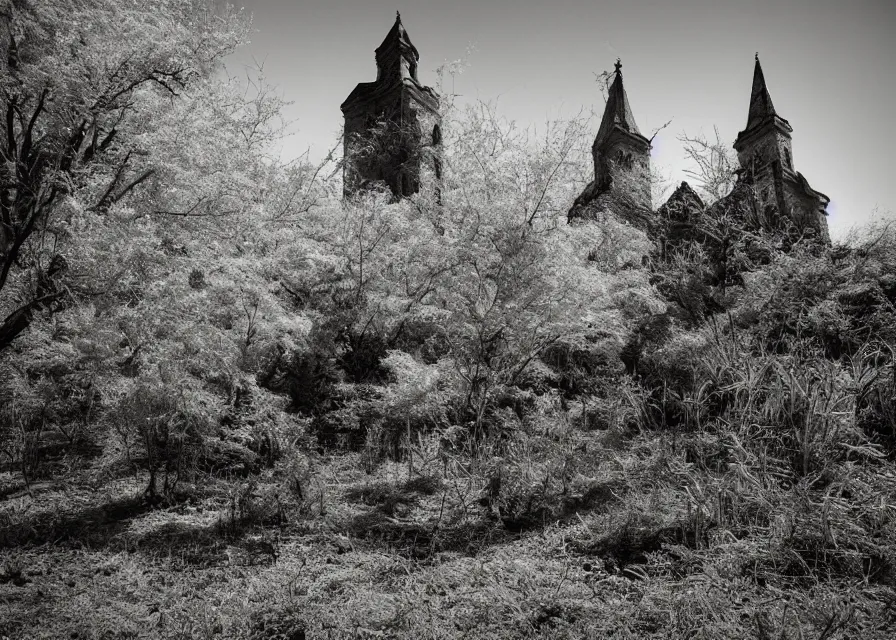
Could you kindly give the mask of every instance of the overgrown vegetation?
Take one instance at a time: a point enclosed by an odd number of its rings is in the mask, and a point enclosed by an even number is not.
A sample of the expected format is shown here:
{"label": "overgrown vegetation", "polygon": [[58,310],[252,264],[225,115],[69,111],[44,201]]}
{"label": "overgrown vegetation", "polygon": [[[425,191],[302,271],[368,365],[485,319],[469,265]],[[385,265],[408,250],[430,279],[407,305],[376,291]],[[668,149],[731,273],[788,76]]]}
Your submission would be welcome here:
{"label": "overgrown vegetation", "polygon": [[711,206],[734,185],[724,148],[692,140],[707,205],[686,220],[659,220],[640,230],[607,211],[586,222],[567,224],[567,211],[590,177],[590,140],[584,119],[550,123],[536,135],[502,120],[491,105],[445,109],[442,189],[396,202],[384,188],[342,203],[336,160],[282,164],[265,154],[279,134],[279,101],[259,77],[251,90],[220,78],[222,59],[246,37],[242,15],[212,11],[202,1],[2,3],[0,105],[7,114],[0,197],[0,631],[9,638],[549,637],[554,638],[890,638],[896,626],[896,227],[872,226],[832,249],[788,229],[757,232],[743,216]]}

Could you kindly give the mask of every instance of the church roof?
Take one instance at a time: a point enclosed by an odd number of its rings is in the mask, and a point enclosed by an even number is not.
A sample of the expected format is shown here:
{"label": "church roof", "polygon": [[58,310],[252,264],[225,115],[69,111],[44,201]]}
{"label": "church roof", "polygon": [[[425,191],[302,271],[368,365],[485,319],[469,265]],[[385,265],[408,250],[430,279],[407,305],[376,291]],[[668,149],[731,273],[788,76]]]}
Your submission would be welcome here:
{"label": "church roof", "polygon": [[378,58],[380,54],[396,48],[402,52],[408,50],[412,52],[415,60],[419,60],[419,54],[416,48],[411,41],[401,21],[400,13],[396,11],[396,19],[393,26],[375,52]]}
{"label": "church roof", "polygon": [[768,118],[776,115],[775,109],[765,81],[764,74],[757,54],[755,61],[754,74],[746,129],[750,129],[761,123]]}
{"label": "church roof", "polygon": [[682,182],[679,186],[662,206],[657,211],[660,217],[680,222],[686,222],[691,220],[695,215],[700,213],[705,208],[705,204],[701,198],[687,182]]}
{"label": "church roof", "polygon": [[793,130],[787,120],[777,114],[765,81],[764,75],[758,55],[756,53],[754,73],[746,128],[738,134],[738,141],[750,135],[756,129],[771,121],[788,132]]}
{"label": "church roof", "polygon": [[[803,174],[799,172],[796,172],[796,179],[800,189],[801,189],[804,194],[814,199],[818,202],[821,209],[824,210],[830,202],[830,197],[812,188]],[[826,211],[823,212],[827,215]]]}
{"label": "church roof", "polygon": [[[381,44],[375,51],[376,63],[379,71],[376,81],[359,83],[341,105],[343,113],[353,112],[359,109],[363,110],[373,103],[392,102],[396,95],[396,91],[407,91],[415,98],[417,102],[431,112],[436,112],[439,104],[438,94],[430,87],[422,85],[417,78],[416,63],[419,59],[418,51],[411,41],[401,21],[400,13],[396,12],[395,22]],[[403,77],[397,72],[393,63],[402,58],[412,63],[409,77]]]}
{"label": "church roof", "polygon": [[595,142],[602,142],[607,139],[614,128],[618,127],[627,132],[642,137],[636,123],[624,88],[621,70],[621,62],[617,59],[615,77],[610,89],[600,127]]}

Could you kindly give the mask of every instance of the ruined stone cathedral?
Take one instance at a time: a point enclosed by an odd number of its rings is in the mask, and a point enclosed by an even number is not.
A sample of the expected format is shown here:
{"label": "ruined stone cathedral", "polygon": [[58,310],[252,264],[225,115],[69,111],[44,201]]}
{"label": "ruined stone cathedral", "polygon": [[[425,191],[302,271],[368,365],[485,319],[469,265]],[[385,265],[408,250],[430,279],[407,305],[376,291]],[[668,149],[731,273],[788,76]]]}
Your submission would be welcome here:
{"label": "ruined stone cathedral", "polygon": [[[709,207],[709,213],[725,213],[737,217],[749,228],[771,230],[788,230],[829,243],[826,207],[830,200],[827,196],[811,188],[805,177],[794,169],[791,134],[794,128],[775,110],[757,53],[746,127],[733,142],[740,166],[736,185],[730,194]],[[600,127],[593,146],[595,178],[575,201],[568,215],[570,221],[592,218],[604,210],[611,210],[637,226],[649,228],[657,215],[673,226],[688,227],[705,207],[699,196],[684,182],[655,213],[650,206],[650,142],[638,130],[624,87],[620,61],[618,61]]]}
{"label": "ruined stone cathedral", "polygon": [[[378,183],[387,185],[396,199],[423,192],[438,194],[441,177],[441,125],[438,93],[420,83],[417,74],[419,55],[397,14],[394,25],[375,52],[378,73],[376,81],[358,84],[341,106],[345,119],[344,193],[347,198]],[[746,126],[733,143],[740,166],[735,187],[729,195],[709,207],[709,212],[730,214],[740,218],[747,227],[769,230],[785,229],[829,243],[826,207],[830,198],[811,188],[805,177],[794,168],[791,134],[794,128],[775,110],[757,53]],[[657,216],[670,222],[686,228],[705,207],[698,195],[684,182],[658,210],[652,210],[650,175],[650,141],[639,130],[624,87],[621,61],[617,60],[602,119],[592,149],[595,178],[575,201],[568,215],[569,221],[587,220],[608,209],[641,228],[649,228]]]}
{"label": "ruined stone cathedral", "polygon": [[[758,200],[760,218],[758,222],[763,226],[779,225],[782,221],[789,223],[799,230],[814,233],[826,243],[830,242],[826,217],[826,208],[830,200],[827,196],[811,188],[805,177],[794,169],[791,135],[793,129],[789,123],[776,112],[766,84],[762,68],[757,53],[746,128],[739,133],[734,143],[741,169],[738,181],[753,187],[752,191]],[[729,198],[737,197],[736,190]]]}

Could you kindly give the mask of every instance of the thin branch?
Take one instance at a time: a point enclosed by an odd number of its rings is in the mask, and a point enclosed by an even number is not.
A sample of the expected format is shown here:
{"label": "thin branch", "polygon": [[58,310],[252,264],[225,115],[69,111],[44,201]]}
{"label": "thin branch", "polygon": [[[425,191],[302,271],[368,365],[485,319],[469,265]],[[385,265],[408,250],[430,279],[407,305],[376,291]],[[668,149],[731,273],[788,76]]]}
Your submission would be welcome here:
{"label": "thin branch", "polygon": [[145,171],[124,188],[116,195],[110,199],[113,204],[119,201],[132,190],[155,174],[155,169],[151,168]]}
{"label": "thin branch", "polygon": [[652,144],[653,141],[658,134],[672,123],[673,119],[671,119],[655,130],[651,136],[648,140],[649,144]]}

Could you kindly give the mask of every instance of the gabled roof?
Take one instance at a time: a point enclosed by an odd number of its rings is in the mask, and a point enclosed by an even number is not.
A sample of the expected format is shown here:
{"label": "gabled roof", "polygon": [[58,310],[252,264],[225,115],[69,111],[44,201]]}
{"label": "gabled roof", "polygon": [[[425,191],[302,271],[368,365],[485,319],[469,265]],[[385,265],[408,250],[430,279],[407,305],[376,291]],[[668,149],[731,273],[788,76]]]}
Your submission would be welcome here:
{"label": "gabled roof", "polygon": [[686,222],[705,209],[705,204],[698,194],[693,190],[687,182],[682,182],[680,185],[667,200],[657,211],[660,217],[678,222]]}

